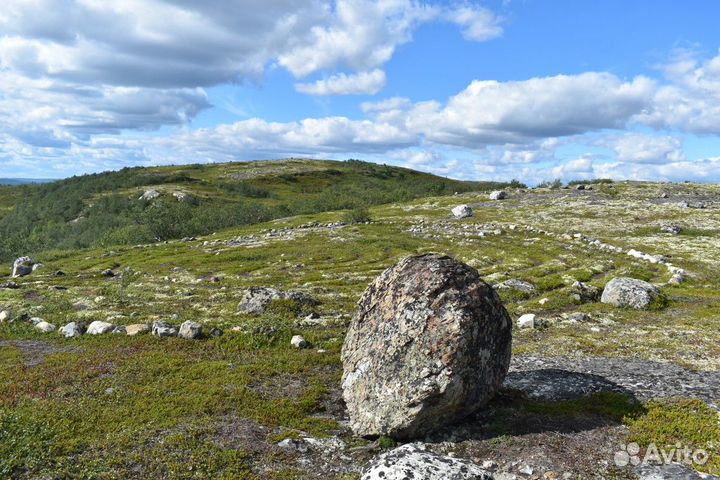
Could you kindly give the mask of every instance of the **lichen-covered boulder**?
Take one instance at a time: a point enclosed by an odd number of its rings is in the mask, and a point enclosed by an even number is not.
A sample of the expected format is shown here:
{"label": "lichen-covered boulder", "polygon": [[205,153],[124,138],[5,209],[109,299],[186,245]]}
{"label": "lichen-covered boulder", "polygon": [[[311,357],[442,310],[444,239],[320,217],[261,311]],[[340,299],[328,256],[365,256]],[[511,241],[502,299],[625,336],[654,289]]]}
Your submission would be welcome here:
{"label": "lichen-covered boulder", "polygon": [[609,304],[618,307],[628,307],[636,309],[644,309],[650,306],[655,300],[660,298],[662,294],[658,287],[650,283],[640,280],[631,278],[621,277],[612,279],[604,288],[601,299],[602,303]]}
{"label": "lichen-covered boulder", "polygon": [[28,275],[33,272],[33,267],[35,263],[30,257],[24,256],[18,258],[13,262],[12,277],[19,277]]}
{"label": "lichen-covered boulder", "polygon": [[350,419],[350,426],[356,434],[364,436],[386,435],[396,438],[413,438],[447,425],[476,411],[493,396],[502,383],[510,363],[512,321],[495,291],[480,278],[476,270],[448,256],[429,254],[409,257],[383,272],[367,289],[358,303],[359,308],[351,323],[342,351],[343,371],[342,388]]}
{"label": "lichen-covered boulder", "polygon": [[363,473],[361,480],[492,480],[493,476],[479,466],[469,461],[452,457],[439,455],[425,450],[419,445],[407,444],[382,454],[372,460]]}
{"label": "lichen-covered boulder", "polygon": [[500,190],[498,191],[494,191],[490,193],[489,198],[492,200],[502,200],[507,198],[507,193],[504,191]]}
{"label": "lichen-covered boulder", "polygon": [[302,292],[284,291],[268,287],[251,287],[245,291],[238,308],[239,312],[258,314],[263,313],[272,300],[293,300],[299,303],[312,305],[318,303],[309,295]]}
{"label": "lichen-covered boulder", "polygon": [[108,333],[112,331],[114,327],[114,325],[108,322],[100,321],[92,321],[88,326],[86,332],[89,335],[102,335]]}
{"label": "lichen-covered boulder", "polygon": [[178,334],[179,337],[187,339],[197,339],[201,337],[202,333],[202,327],[199,323],[191,321],[186,321],[181,324]]}
{"label": "lichen-covered boulder", "polygon": [[464,205],[459,205],[453,208],[451,211],[455,218],[465,218],[473,216],[473,211],[471,207],[466,204],[462,204]]}

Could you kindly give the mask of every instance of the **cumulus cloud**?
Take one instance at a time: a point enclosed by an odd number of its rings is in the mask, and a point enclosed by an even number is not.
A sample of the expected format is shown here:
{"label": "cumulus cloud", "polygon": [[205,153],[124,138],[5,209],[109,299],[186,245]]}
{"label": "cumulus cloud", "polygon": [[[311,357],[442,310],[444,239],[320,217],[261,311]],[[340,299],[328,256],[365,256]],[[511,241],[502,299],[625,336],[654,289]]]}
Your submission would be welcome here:
{"label": "cumulus cloud", "polygon": [[462,27],[462,33],[464,38],[468,40],[480,41],[484,41],[499,37],[503,32],[501,25],[501,19],[488,9],[471,5],[463,5],[456,8],[448,10],[445,14],[445,18],[449,21],[457,24]]}
{"label": "cumulus cloud", "polygon": [[318,80],[313,83],[301,83],[294,85],[297,91],[305,94],[322,96],[333,95],[357,95],[366,94],[373,95],[377,93],[385,86],[386,80],[385,72],[379,69],[376,69],[369,72],[362,72],[355,74],[348,75],[343,73],[333,75],[326,79]]}
{"label": "cumulus cloud", "polygon": [[673,137],[631,133],[620,136],[606,138],[597,143],[611,148],[617,153],[617,158],[620,162],[639,163],[659,163],[678,162],[686,160],[683,152],[681,139]]}

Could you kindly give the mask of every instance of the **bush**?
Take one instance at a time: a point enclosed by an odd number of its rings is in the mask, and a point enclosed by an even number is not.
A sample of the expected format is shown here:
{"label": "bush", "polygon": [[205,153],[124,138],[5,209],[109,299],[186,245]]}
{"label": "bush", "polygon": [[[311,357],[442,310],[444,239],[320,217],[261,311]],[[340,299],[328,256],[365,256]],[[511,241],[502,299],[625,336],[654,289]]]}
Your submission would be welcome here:
{"label": "bush", "polygon": [[371,221],[370,215],[368,209],[365,207],[356,207],[344,213],[343,217],[343,221],[350,224],[363,223]]}

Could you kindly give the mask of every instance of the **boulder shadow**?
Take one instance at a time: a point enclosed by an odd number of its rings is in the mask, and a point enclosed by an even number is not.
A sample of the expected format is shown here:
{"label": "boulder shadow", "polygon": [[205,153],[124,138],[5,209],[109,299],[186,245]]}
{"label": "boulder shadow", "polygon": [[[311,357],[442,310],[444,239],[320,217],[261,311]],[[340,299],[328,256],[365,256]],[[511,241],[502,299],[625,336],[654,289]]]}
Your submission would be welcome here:
{"label": "boulder shadow", "polygon": [[432,434],[432,441],[444,441],[451,438],[455,441],[472,440],[490,440],[494,438],[549,432],[562,433],[576,433],[604,427],[620,425],[626,417],[633,417],[643,414],[645,410],[641,402],[627,389],[601,376],[558,369],[540,369],[509,372],[503,386],[496,396],[477,413],[454,425]]}

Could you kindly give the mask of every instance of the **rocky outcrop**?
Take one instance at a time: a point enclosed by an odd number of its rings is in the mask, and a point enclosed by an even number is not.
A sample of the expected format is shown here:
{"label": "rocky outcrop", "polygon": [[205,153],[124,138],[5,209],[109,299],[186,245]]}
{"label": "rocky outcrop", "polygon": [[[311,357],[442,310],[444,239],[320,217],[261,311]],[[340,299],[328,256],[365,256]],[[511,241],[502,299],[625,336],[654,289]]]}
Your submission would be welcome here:
{"label": "rocky outcrop", "polygon": [[452,213],[455,218],[465,218],[473,216],[473,209],[466,204],[462,204],[464,205],[459,205],[455,207],[451,210]]}
{"label": "rocky outcrop", "polygon": [[409,257],[383,272],[368,288],[360,299],[358,310],[352,321],[342,350],[343,372],[342,388],[350,419],[350,426],[357,434],[365,436],[385,435],[397,438],[410,438],[419,436],[467,416],[480,408],[494,395],[506,375],[510,360],[512,322],[495,291],[480,278],[476,270],[448,256],[428,254]]}
{"label": "rocky outcrop", "polygon": [[605,287],[601,299],[602,303],[609,304],[618,307],[628,307],[636,309],[644,309],[649,307],[656,299],[660,298],[662,294],[660,290],[654,285],[644,281],[630,278],[621,277],[612,279]]}
{"label": "rocky outcrop", "polygon": [[436,454],[428,451],[418,444],[407,444],[382,454],[373,459],[362,475],[361,480],[405,480],[409,479],[418,480],[492,480],[493,476],[488,472],[470,461]]}
{"label": "rocky outcrop", "polygon": [[158,198],[162,195],[156,190],[146,190],[139,198],[139,200],[148,201],[150,201]]}
{"label": "rocky outcrop", "polygon": [[317,303],[310,295],[300,292],[294,292],[284,291],[268,287],[252,287],[247,289],[238,307],[239,312],[258,314],[263,313],[272,300],[293,300],[300,303],[313,304]]}
{"label": "rocky outcrop", "polygon": [[33,271],[33,267],[35,263],[32,258],[25,256],[16,259],[13,263],[12,276],[13,278],[25,276],[31,274]]}

